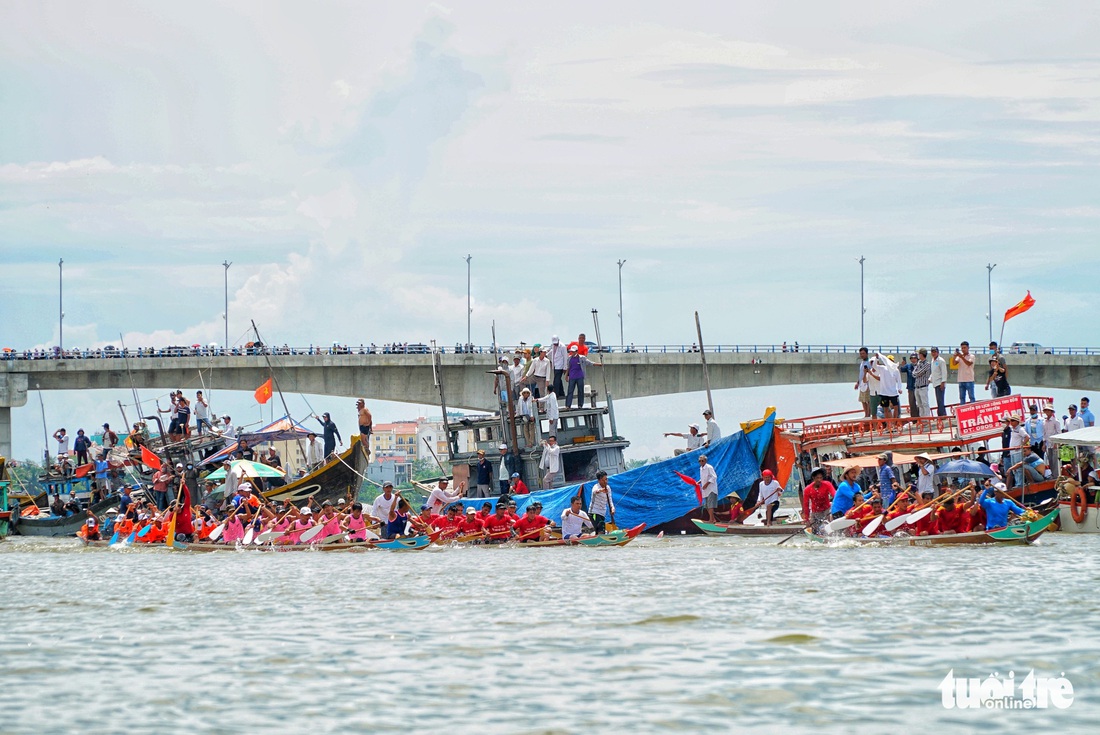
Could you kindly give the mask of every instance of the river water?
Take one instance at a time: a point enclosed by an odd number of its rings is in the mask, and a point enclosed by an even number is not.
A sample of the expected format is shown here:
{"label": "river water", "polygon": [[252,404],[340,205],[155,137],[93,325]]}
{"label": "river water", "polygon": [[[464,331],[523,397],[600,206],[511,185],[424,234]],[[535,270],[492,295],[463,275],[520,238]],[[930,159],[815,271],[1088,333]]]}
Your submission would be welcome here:
{"label": "river water", "polygon": [[[460,733],[695,732],[1096,732],[1100,723],[1099,538],[1048,533],[1033,547],[847,548],[773,539],[644,538],[625,548],[441,548],[420,552],[187,554],[164,549],[86,550],[69,540],[12,538],[1,542],[0,733],[184,732],[375,733],[418,731]],[[951,669],[958,678],[1014,673],[1018,682],[1033,668],[1037,676],[1065,676],[1075,688],[1072,707],[1025,711],[945,709],[937,686]]]}

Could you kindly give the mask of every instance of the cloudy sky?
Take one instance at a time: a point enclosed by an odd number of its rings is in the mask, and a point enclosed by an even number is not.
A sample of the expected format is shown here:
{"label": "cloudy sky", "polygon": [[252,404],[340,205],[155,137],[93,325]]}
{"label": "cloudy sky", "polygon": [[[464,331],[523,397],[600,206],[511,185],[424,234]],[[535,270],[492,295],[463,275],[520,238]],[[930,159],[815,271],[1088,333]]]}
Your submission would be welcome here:
{"label": "cloudy sky", "polygon": [[628,3],[380,2],[127,3],[7,2],[0,11],[0,182],[0,344],[20,348],[57,344],[57,259],[65,258],[65,345],[190,343],[223,342],[223,260],[229,260],[229,341],[243,340],[252,317],[271,342],[305,344],[466,340],[466,254],[473,255],[473,340],[487,344],[494,319],[501,342],[536,341],[588,327],[598,307],[605,335],[617,342],[617,260],[622,259],[626,342],[691,343],[694,310],[700,310],[709,341],[728,343],[859,341],[859,255],[866,255],[868,342],[986,339],[986,263],[994,262],[993,299],[997,315],[1031,290],[1039,305],[1010,324],[1005,338],[1059,345],[1100,344],[1095,324],[1100,224],[1100,16],[1092,2],[874,2],[675,3],[636,1]]}

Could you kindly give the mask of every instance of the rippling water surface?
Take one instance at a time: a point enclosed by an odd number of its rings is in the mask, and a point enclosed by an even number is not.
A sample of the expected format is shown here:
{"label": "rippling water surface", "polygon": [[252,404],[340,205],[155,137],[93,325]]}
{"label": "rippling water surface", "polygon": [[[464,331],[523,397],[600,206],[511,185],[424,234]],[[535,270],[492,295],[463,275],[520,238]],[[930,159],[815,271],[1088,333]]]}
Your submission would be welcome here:
{"label": "rippling water surface", "polygon": [[[1100,537],[1048,535],[1032,548],[835,548],[771,539],[645,538],[626,548],[440,548],[417,553],[181,553],[164,550],[84,550],[70,540],[9,539],[0,543],[0,578],[4,579],[0,625],[0,732],[442,732],[560,733],[677,731],[1008,732],[1092,731],[1100,730]],[[937,685],[952,668],[959,677],[1009,672],[1068,677],[1075,689],[1075,703],[1068,710],[966,711],[943,709]]]}

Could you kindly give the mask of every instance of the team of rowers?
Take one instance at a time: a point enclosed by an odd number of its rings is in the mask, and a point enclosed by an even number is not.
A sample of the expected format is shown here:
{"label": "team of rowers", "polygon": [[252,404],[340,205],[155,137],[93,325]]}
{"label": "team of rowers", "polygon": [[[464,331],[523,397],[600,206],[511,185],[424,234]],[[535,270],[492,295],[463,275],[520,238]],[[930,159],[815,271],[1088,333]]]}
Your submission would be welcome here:
{"label": "team of rowers", "polygon": [[[1035,511],[1025,509],[1008,496],[1006,485],[995,478],[986,478],[981,485],[975,480],[956,490],[942,484],[938,490],[930,486],[922,488],[920,492],[912,484],[903,489],[895,480],[884,493],[878,484],[872,484],[868,492],[863,492],[856,480],[861,468],[853,467],[846,469],[837,488],[825,478],[825,471],[817,467],[813,470],[811,483],[804,489],[804,504],[809,513],[809,524],[815,533],[828,532],[840,526],[848,535],[888,536],[892,535],[929,536],[987,531],[1006,527],[1016,519],[1030,520],[1037,516]],[[850,520],[855,524],[835,522],[842,518]]]}
{"label": "team of rowers", "polygon": [[[515,501],[502,499],[495,504],[484,502],[479,509],[467,508],[446,493],[445,480],[442,488],[414,513],[409,502],[387,482],[368,514],[360,502],[326,500],[318,504],[311,496],[300,508],[289,501],[276,505],[257,492],[248,481],[240,484],[223,517],[216,510],[205,505],[190,506],[186,488],[181,488],[179,499],[160,512],[154,502],[122,494],[119,509],[109,509],[102,523],[92,512],[76,535],[87,541],[113,540],[139,544],[165,543],[171,533],[176,541],[228,545],[262,543],[281,545],[365,542],[434,534],[437,540],[498,543],[514,539],[520,542],[549,540],[553,537],[575,538],[598,528],[583,508],[579,494],[562,513],[560,527],[541,514],[542,503],[529,502],[523,514],[517,514]],[[606,474],[599,480],[606,489]],[[453,499],[443,504],[440,499]]]}

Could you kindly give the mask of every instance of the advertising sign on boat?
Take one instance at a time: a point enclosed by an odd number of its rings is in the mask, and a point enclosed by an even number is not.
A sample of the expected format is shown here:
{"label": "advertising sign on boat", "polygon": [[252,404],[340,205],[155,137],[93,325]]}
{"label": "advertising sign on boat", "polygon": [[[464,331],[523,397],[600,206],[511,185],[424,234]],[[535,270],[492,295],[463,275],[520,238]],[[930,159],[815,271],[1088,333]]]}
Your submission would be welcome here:
{"label": "advertising sign on boat", "polygon": [[1023,412],[1023,400],[1021,395],[1010,395],[994,399],[959,405],[954,408],[957,420],[959,439],[966,439],[987,436],[1000,430],[1000,424],[1002,417],[1013,414],[1020,416]]}

